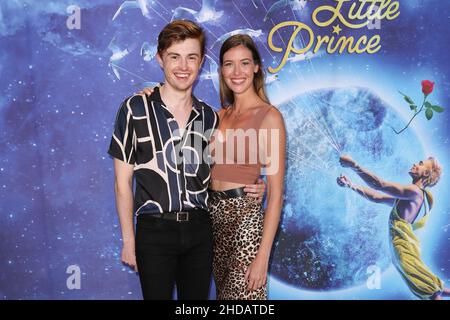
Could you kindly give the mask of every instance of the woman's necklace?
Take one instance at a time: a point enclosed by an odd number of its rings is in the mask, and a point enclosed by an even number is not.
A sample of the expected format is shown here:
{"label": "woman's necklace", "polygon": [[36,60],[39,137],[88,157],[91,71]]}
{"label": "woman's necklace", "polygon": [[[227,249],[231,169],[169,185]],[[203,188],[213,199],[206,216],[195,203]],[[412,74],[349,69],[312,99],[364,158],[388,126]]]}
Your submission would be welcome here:
{"label": "woman's necklace", "polygon": [[233,118],[237,120],[238,119],[239,119],[241,115],[245,113],[245,112],[249,110],[245,110],[243,113],[241,110],[236,110],[236,109],[235,105],[232,105],[233,117]]}

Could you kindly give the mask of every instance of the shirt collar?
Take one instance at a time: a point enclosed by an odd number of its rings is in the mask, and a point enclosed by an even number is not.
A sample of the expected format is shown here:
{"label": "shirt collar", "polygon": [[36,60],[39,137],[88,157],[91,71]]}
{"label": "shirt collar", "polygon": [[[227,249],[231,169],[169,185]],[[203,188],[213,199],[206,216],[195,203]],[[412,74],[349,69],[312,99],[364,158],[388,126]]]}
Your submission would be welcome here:
{"label": "shirt collar", "polygon": [[[156,87],[153,89],[153,93],[148,98],[152,101],[158,102],[164,106],[165,106],[165,104],[162,100],[160,92],[160,87]],[[192,94],[193,106],[193,108],[197,113],[203,110],[203,106],[199,100]]]}
{"label": "shirt collar", "polygon": [[[200,115],[203,109],[203,106],[201,102],[193,95],[192,94],[193,103],[193,107],[187,123],[185,128],[188,128],[193,121],[197,119]],[[160,93],[160,87],[155,87],[152,94],[150,95],[149,100],[157,102],[165,111],[167,117],[173,118],[173,115],[168,108],[167,108],[162,100]]]}

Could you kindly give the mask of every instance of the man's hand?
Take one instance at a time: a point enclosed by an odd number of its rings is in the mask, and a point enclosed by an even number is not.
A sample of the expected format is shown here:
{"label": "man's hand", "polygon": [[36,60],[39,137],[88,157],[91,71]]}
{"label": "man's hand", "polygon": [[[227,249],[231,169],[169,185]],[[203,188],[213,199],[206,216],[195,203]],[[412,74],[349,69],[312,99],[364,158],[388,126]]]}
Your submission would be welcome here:
{"label": "man's hand", "polygon": [[122,262],[130,267],[136,272],[138,272],[136,260],[135,251],[135,245],[133,244],[124,244],[122,250],[121,254],[121,258]]}
{"label": "man's hand", "polygon": [[259,202],[262,202],[262,200],[264,196],[266,188],[266,186],[264,182],[260,177],[257,182],[257,184],[246,185],[244,189],[244,190],[247,194],[247,196],[257,198]]}
{"label": "man's hand", "polygon": [[149,96],[153,93],[154,89],[154,88],[147,87],[143,89],[136,94],[142,95],[145,95]]}
{"label": "man's hand", "polygon": [[357,164],[356,163],[351,157],[352,156],[346,155],[342,155],[339,160],[340,163],[342,167],[355,168]]}
{"label": "man's hand", "polygon": [[337,179],[337,181],[338,185],[342,187],[346,187],[350,188],[351,186],[351,181],[345,176],[344,175],[340,175]]}

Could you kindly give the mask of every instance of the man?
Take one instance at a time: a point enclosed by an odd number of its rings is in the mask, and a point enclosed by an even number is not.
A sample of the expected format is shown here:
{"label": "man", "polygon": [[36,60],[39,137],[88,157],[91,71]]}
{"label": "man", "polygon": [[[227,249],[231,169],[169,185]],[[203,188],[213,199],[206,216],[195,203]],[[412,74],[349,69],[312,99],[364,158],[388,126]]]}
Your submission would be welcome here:
{"label": "man", "polygon": [[[177,287],[178,299],[208,299],[212,259],[212,240],[211,223],[207,208],[210,165],[202,156],[208,155],[208,147],[213,130],[218,127],[218,116],[209,106],[192,95],[192,87],[198,75],[205,53],[205,36],[203,30],[192,21],[178,20],[170,23],[159,33],[157,59],[164,72],[164,86],[156,89],[150,97],[135,95],[125,100],[118,112],[113,135],[108,153],[114,158],[116,203],[120,221],[123,241],[122,261],[139,271],[140,280],[144,299],[171,299],[174,282]],[[264,185],[248,185],[247,192],[254,192],[249,196],[260,197],[264,190]],[[136,236],[134,232],[133,212],[137,215]],[[137,183],[133,201],[133,177]]]}
{"label": "man", "polygon": [[[413,231],[424,226],[433,202],[432,194],[425,188],[434,186],[439,181],[442,171],[441,167],[435,158],[431,157],[412,166],[409,173],[412,179],[412,183],[407,185],[386,181],[358,165],[350,156],[341,156],[340,160],[341,166],[353,169],[371,188],[355,185],[346,177],[342,175],[336,180],[341,187],[348,187],[372,202],[385,204],[392,207],[390,218],[390,234],[392,258],[395,265],[413,294],[422,299],[439,299],[450,294],[450,290],[444,287],[443,282],[429,270],[421,259],[419,242]],[[422,208],[424,208],[425,214],[421,219],[417,219]]]}

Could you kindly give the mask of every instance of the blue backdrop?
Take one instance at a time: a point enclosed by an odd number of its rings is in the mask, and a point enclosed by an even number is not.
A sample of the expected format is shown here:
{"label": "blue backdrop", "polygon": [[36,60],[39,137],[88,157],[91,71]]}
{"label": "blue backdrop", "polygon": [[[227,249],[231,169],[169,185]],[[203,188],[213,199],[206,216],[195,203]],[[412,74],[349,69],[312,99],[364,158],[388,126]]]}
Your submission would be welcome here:
{"label": "blue backdrop", "polygon": [[[381,48],[373,54],[330,53],[325,44],[313,52],[291,53],[278,73],[267,72],[266,81],[270,99],[283,113],[288,131],[288,167],[283,218],[274,248],[268,296],[273,299],[414,299],[392,264],[389,255],[387,223],[390,208],[368,202],[335,184],[336,177],[343,172],[356,182],[358,178],[338,166],[339,153],[350,153],[356,160],[385,178],[407,183],[410,165],[429,155],[436,156],[444,167],[444,176],[433,190],[436,203],[427,226],[420,235],[424,261],[446,282],[450,276],[450,253],[449,238],[450,216],[449,185],[446,173],[449,167],[449,112],[437,113],[428,121],[421,113],[404,133],[396,135],[390,127],[403,127],[412,115],[410,108],[398,91],[408,94],[419,106],[423,98],[420,82],[426,78],[435,82],[435,91],[428,97],[431,103],[445,107],[450,106],[448,54],[450,50],[449,6],[447,1],[401,0],[396,18],[373,21],[367,27],[351,28],[338,18],[326,26],[320,26],[311,19],[315,10],[324,5],[337,6],[337,1],[205,0],[135,0],[57,1],[5,0],[0,3],[0,243],[0,298],[5,299],[141,299],[138,276],[120,263],[121,235],[114,202],[113,163],[107,153],[116,112],[122,100],[143,87],[162,80],[162,73],[155,59],[157,35],[164,25],[176,17],[198,21],[206,31],[208,51],[202,73],[195,87],[195,95],[219,109],[217,69],[218,53],[222,40],[234,32],[248,32],[257,42],[266,68],[279,66],[284,55],[270,47],[268,37],[274,26],[286,21],[300,21],[306,26],[292,41],[297,49],[317,44],[316,36],[354,37],[355,42],[363,36],[379,36]],[[285,49],[295,28],[287,25],[273,34],[273,45]],[[342,8],[343,18],[348,13],[351,1]],[[319,16],[322,22],[330,17],[330,13],[322,12]]]}

